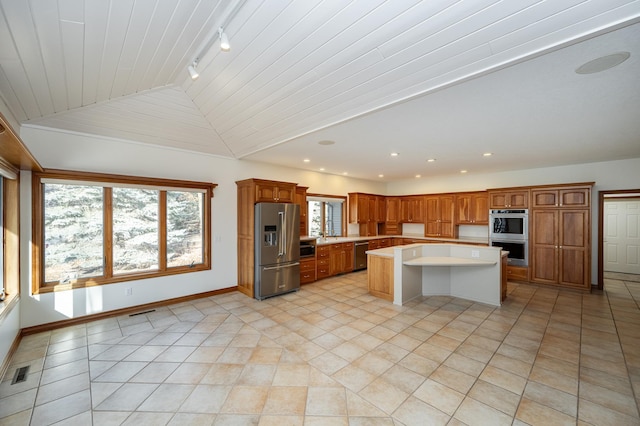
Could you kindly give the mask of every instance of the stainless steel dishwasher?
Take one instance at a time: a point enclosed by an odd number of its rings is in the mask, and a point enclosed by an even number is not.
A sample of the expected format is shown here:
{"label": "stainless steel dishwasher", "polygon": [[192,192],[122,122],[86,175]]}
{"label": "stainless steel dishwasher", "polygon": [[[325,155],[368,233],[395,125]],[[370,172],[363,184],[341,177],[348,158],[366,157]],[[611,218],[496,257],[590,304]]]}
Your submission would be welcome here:
{"label": "stainless steel dishwasher", "polygon": [[367,267],[367,257],[366,252],[368,249],[368,241],[362,241],[358,242],[355,242],[354,246],[355,250],[354,259],[354,271],[366,269]]}

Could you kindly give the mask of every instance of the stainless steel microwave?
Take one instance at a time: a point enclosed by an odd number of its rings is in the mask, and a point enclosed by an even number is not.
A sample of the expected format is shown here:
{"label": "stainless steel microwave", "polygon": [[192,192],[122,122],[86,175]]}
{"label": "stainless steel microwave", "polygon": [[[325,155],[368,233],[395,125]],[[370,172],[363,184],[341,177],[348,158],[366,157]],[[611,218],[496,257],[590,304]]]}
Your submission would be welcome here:
{"label": "stainless steel microwave", "polygon": [[491,210],[489,217],[489,231],[491,240],[497,239],[502,240],[528,240],[528,210],[524,209],[520,209],[516,210]]}

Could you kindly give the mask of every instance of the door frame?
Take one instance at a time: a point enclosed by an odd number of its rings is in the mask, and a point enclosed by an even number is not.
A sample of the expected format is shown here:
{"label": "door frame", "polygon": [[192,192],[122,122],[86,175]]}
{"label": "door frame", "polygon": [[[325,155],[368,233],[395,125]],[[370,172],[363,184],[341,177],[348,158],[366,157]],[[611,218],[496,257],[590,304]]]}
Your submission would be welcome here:
{"label": "door frame", "polygon": [[616,195],[622,198],[625,194],[629,194],[629,198],[636,198],[640,199],[640,189],[628,189],[624,190],[599,191],[598,210],[598,248],[597,252],[598,256],[598,277],[597,288],[602,291],[603,287],[603,279],[604,257],[603,251],[604,249],[603,241],[604,225],[604,204],[606,195]]}

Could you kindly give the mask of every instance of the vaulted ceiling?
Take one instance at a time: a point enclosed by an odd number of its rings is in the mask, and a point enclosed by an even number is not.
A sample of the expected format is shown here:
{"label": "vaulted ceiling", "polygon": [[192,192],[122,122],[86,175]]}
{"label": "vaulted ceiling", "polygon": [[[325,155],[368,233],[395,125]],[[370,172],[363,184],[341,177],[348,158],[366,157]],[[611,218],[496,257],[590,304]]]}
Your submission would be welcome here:
{"label": "vaulted ceiling", "polygon": [[[505,170],[640,157],[640,0],[473,0],[364,0],[245,0],[0,0],[0,96],[20,124],[153,144],[232,158],[260,161],[363,178],[393,180],[454,173]],[[595,74],[577,75],[575,69],[589,60],[621,51],[630,52],[630,58],[615,68]],[[220,26],[230,38],[231,51],[222,53],[217,42]],[[196,59],[200,78],[192,81],[186,69]],[[392,150],[401,154],[390,159]]]}

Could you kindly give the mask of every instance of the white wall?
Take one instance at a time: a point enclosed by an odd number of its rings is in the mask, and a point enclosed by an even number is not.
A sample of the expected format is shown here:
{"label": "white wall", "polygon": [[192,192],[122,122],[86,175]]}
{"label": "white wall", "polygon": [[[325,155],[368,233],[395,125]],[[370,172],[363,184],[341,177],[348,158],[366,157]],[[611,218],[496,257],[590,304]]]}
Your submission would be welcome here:
{"label": "white wall", "polygon": [[[386,188],[380,183],[247,162],[111,139],[90,137],[27,127],[22,127],[21,138],[44,168],[51,168],[213,182],[217,184],[212,202],[212,270],[165,277],[105,285],[93,288],[36,295],[31,295],[31,278],[28,272],[22,274],[21,327],[25,327],[172,298],[235,286],[237,273],[236,214],[237,195],[235,181],[252,177],[292,182],[309,187],[309,192],[333,195],[342,195],[357,191],[383,194]],[[31,234],[30,173],[22,173],[21,197],[30,203],[20,211],[23,241],[30,241]],[[31,271],[30,259],[26,256],[21,266],[22,271]],[[132,296],[125,296],[125,290],[132,287]]]}

